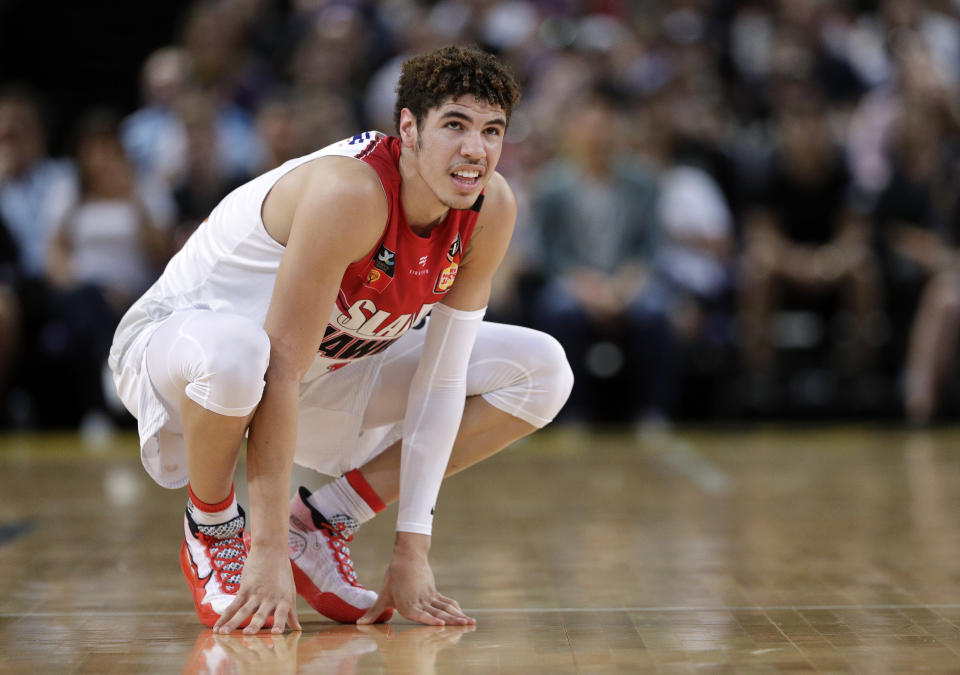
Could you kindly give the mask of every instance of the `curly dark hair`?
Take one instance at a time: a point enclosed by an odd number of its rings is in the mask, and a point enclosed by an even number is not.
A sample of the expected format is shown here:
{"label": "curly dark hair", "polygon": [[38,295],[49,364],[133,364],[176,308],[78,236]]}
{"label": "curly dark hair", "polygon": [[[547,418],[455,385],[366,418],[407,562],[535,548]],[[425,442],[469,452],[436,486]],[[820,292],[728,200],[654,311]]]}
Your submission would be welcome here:
{"label": "curly dark hair", "polygon": [[469,94],[484,102],[501,107],[509,120],[512,110],[520,96],[520,89],[512,73],[493,55],[474,48],[464,48],[451,45],[412,58],[403,63],[401,76],[398,83],[394,119],[396,129],[399,133],[400,113],[403,108],[407,108],[416,116],[418,129],[430,109],[440,106],[448,100]]}

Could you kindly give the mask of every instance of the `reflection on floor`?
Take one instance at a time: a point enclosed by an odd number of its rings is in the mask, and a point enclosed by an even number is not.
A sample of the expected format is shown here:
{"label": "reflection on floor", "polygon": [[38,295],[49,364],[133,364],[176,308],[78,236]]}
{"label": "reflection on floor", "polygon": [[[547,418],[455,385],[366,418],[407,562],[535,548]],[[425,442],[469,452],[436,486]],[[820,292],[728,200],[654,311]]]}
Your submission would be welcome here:
{"label": "reflection on floor", "polygon": [[[304,633],[216,636],[197,623],[177,562],[183,492],[157,488],[140,469],[133,436],[90,448],[73,436],[9,436],[0,441],[0,673],[253,672],[421,673],[768,672],[785,670],[871,673],[960,669],[960,429],[913,432],[865,427],[820,429],[692,430],[644,437],[548,431],[448,481],[441,494],[431,557],[439,587],[478,619],[477,628],[429,628],[397,619],[385,626],[335,626],[300,604]],[[390,554],[395,507],[362,529],[352,547],[360,578],[376,589]],[[299,471],[295,481],[316,487],[323,478]]]}

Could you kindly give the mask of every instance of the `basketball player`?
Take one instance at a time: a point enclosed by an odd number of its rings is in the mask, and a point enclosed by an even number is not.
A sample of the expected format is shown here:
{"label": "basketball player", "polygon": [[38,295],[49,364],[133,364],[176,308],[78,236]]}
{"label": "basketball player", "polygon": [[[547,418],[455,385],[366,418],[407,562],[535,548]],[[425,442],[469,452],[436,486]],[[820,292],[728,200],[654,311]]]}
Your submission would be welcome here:
{"label": "basketball player", "polygon": [[[218,632],[299,629],[294,590],[323,615],[341,622],[370,623],[389,619],[394,611],[429,626],[474,624],[455,601],[437,592],[428,557],[434,505],[442,478],[485,458],[550,421],[567,399],[573,380],[562,349],[552,337],[527,329],[483,322],[492,276],[508,245],[516,213],[515,197],[496,168],[518,87],[495,57],[449,46],[404,63],[395,114],[398,138],[369,131],[289,162],[238,188],[222,201],[118,326],[110,361],[119,395],[138,420],[144,467],[161,486],[189,488],[180,559],[200,620]],[[398,499],[399,511],[394,549],[379,595],[358,584],[347,545],[358,526]],[[235,499],[232,477],[245,433],[251,533],[245,535],[246,516]],[[338,478],[312,493],[304,487],[288,499],[293,461]]]}

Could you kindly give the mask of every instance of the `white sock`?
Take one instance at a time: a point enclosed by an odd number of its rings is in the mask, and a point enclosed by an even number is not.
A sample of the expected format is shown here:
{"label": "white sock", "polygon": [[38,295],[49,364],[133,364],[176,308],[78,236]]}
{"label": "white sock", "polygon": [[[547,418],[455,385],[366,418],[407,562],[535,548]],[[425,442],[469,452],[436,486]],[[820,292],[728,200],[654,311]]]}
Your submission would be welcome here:
{"label": "white sock", "polygon": [[[344,514],[354,519],[359,523],[363,523],[373,518],[379,511],[383,509],[383,505],[365,482],[358,472],[352,470],[349,474],[339,477],[315,491],[310,496],[308,500],[312,506],[328,519],[339,514]],[[374,504],[369,503],[353,486],[349,477],[353,477],[353,484],[361,480],[364,487]]]}
{"label": "white sock", "polygon": [[239,507],[233,487],[229,496],[224,500],[216,504],[208,504],[198,499],[188,485],[188,493],[187,510],[194,522],[199,525],[218,525],[229,521],[239,516]]}

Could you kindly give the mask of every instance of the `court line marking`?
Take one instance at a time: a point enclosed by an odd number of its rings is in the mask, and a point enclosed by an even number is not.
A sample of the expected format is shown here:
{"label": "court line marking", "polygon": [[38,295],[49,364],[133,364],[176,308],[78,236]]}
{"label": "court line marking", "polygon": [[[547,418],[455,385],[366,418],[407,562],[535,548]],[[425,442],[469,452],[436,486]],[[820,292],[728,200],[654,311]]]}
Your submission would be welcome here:
{"label": "court line marking", "polygon": [[697,450],[693,444],[667,433],[640,435],[637,440],[646,450],[646,456],[690,481],[703,492],[715,496],[721,496],[729,493],[731,480],[726,473]]}
{"label": "court line marking", "polygon": [[[537,607],[525,608],[464,608],[464,612],[477,614],[518,613],[542,614],[547,613],[613,613],[624,612],[647,613],[663,612],[672,613],[697,612],[780,611],[831,611],[920,609],[939,610],[960,610],[960,604],[865,604],[863,605],[783,605],[761,606],[697,606],[689,607],[677,606],[655,607],[572,607],[550,608]],[[0,612],[0,618],[44,618],[67,617],[127,617],[150,616],[194,616],[194,611],[96,611],[60,612]]]}

